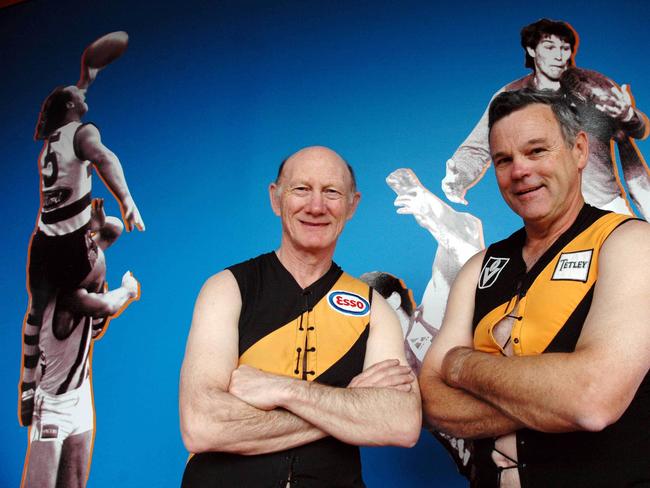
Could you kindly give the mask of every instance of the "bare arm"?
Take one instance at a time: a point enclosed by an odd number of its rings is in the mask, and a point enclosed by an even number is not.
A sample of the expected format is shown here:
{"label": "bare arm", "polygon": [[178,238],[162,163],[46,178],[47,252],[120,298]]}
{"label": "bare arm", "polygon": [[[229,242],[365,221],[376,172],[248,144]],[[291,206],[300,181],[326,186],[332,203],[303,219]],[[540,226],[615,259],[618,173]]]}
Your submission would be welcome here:
{"label": "bare arm", "polygon": [[[380,386],[369,378],[365,379],[363,373],[353,380],[349,388],[336,388],[305,381],[264,373],[249,367],[241,367],[233,373],[230,391],[247,402],[263,409],[283,408],[292,412],[343,442],[356,445],[395,445],[410,447],[416,443],[421,429],[421,415],[419,391],[415,379],[407,369],[398,367],[398,361],[390,362],[391,357],[397,359],[402,365],[406,365],[403,349],[403,340],[398,320],[393,311],[380,294],[374,292],[369,336],[364,364],[366,375],[370,376],[376,373],[378,378],[386,378],[386,374],[404,375],[404,369],[409,377],[404,388],[389,385]],[[397,384],[404,384],[402,380],[397,380]]]}
{"label": "bare arm", "polygon": [[647,272],[650,267],[650,227],[644,222],[628,222],[612,233],[601,249],[598,280],[595,286],[592,304],[574,353],[552,353],[535,356],[505,358],[462,349],[453,350],[445,360],[445,367],[448,372],[447,381],[489,402],[508,415],[517,418],[532,429],[548,432],[560,432],[580,430],[598,431],[615,422],[626,410],[650,366],[650,301],[650,278]]}
{"label": "bare arm", "polygon": [[[490,164],[491,159],[488,136],[488,110],[487,108],[474,128],[452,156],[446,163],[446,173],[441,183],[443,191],[450,201],[467,205],[465,198],[466,192],[480,180]],[[503,91],[503,87],[493,95],[492,99]]]}
{"label": "bare arm", "polygon": [[130,231],[134,226],[140,230],[144,230],[145,226],[138,209],[129,191],[120,161],[115,154],[103,145],[99,131],[95,126],[89,124],[81,127],[75,136],[75,144],[81,159],[92,161],[102,179],[115,197],[119,202],[127,230]]}
{"label": "bare arm", "polygon": [[238,323],[241,306],[241,296],[235,279],[230,271],[223,271],[207,281],[197,299],[180,378],[180,407],[181,431],[185,445],[190,452],[219,451],[251,455],[277,451],[297,446],[323,438],[326,434],[300,418],[284,410],[264,411],[247,404],[228,392],[230,377],[238,362]]}
{"label": "bare arm", "polygon": [[425,418],[435,429],[454,436],[464,438],[479,438],[503,435],[523,427],[521,423],[507,416],[488,403],[459,388],[447,384],[442,373],[443,359],[450,349],[460,346],[471,348],[473,344],[472,331],[472,321],[475,290],[484,253],[484,251],[473,256],[461,270],[451,289],[443,322],[440,332],[425,356],[420,376],[420,380],[423,402],[423,411]]}
{"label": "bare arm", "polygon": [[76,289],[69,297],[65,297],[65,306],[73,312],[83,315],[88,315],[96,318],[113,316],[128,305],[133,300],[139,296],[139,285],[137,281],[128,270],[122,277],[121,287],[104,293],[96,293],[90,292],[83,288]]}

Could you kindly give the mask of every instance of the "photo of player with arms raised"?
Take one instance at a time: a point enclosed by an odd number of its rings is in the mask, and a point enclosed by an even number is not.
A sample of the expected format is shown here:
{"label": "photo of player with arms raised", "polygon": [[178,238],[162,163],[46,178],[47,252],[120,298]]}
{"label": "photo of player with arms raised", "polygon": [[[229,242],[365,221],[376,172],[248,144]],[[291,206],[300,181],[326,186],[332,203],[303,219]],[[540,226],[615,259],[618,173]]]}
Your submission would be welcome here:
{"label": "photo of player with arms raised", "polygon": [[85,94],[99,71],[119,57],[127,48],[128,36],[125,32],[114,32],[101,37],[87,47],[81,58],[81,75],[77,84],[54,89],[43,102],[34,138],[44,141],[39,160],[41,207],[29,249],[27,281],[30,301],[23,328],[23,354],[19,392],[19,418],[22,426],[30,426],[30,443],[26,457],[23,487],[83,487],[87,481],[94,430],[94,413],[89,375],[92,339],[100,334],[108,317],[115,316],[139,295],[139,284],[128,271],[124,276],[120,288],[106,292],[104,250],[118,238],[124,227],[119,219],[105,216],[102,201],[91,198],[92,171],[93,167],[118,201],[127,230],[145,230],[144,222],[129,190],[120,161],[114,153],[103,144],[98,127],[81,121],[88,110]]}

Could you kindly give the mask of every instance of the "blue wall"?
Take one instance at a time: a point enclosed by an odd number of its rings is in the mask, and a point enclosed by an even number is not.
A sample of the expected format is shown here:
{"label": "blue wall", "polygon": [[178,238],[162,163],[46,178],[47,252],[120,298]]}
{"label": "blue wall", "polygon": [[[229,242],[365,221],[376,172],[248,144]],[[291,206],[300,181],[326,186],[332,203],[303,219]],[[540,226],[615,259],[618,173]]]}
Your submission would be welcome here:
{"label": "blue wall", "polygon": [[[142,283],[142,298],[112,323],[106,336],[96,344],[93,364],[97,426],[89,487],[178,486],[186,457],[178,429],[177,390],[179,371],[195,298],[204,279],[226,266],[278,246],[279,225],[269,206],[266,189],[282,159],[304,145],[321,144],[333,147],[355,166],[363,196],[359,211],[345,232],[335,258],[350,274],[380,269],[401,276],[419,299],[430,276],[435,244],[410,216],[397,216],[392,203],[395,196],[383,180],[394,168],[409,167],[438,195],[445,162],[479,118],[495,89],[527,73],[519,40],[519,28],[543,16],[569,21],[581,36],[577,65],[603,72],[620,83],[630,83],[641,110],[650,106],[650,82],[647,76],[646,36],[650,10],[643,2],[592,2],[588,10],[578,1],[540,2],[531,7],[512,1],[478,2],[372,1],[244,1],[128,2],[123,0],[86,2],[33,0],[0,10],[1,126],[3,219],[0,338],[0,431],[0,486],[18,486],[26,445],[26,430],[17,425],[15,388],[19,379],[21,326],[27,303],[25,284],[26,250],[38,210],[37,143],[31,140],[41,101],[54,86],[77,82],[81,50],[93,39],[112,30],[127,30],[131,41],[125,56],[102,72],[89,91],[87,119],[100,127],[105,143],[120,156],[132,191],[148,227],[146,232],[127,234],[107,253],[109,285],[118,287],[121,274],[129,268]],[[364,449],[364,476],[369,486],[465,486],[447,455],[426,432],[415,449]],[[491,171],[470,193],[468,210],[484,221],[486,243],[507,235],[520,225],[500,200]],[[96,178],[95,195],[106,197],[108,213],[117,214],[117,204]],[[638,144],[647,156],[650,146],[645,141]]]}

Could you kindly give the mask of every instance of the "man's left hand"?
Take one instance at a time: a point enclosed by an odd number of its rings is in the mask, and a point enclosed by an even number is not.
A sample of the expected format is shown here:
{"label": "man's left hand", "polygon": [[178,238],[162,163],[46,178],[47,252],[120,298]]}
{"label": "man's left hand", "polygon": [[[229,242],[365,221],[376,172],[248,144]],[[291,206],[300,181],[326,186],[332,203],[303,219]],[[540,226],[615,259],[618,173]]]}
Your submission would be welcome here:
{"label": "man's left hand", "polygon": [[634,115],[634,111],[631,96],[625,83],[621,88],[614,87],[608,92],[600,90],[594,90],[595,104],[595,108],[609,116],[617,119],[623,122],[627,122],[631,120]]}
{"label": "man's left hand", "polygon": [[391,388],[406,392],[411,391],[413,382],[415,378],[410,367],[401,365],[398,359],[389,359],[377,363],[371,366],[353,378],[347,387],[352,388]]}

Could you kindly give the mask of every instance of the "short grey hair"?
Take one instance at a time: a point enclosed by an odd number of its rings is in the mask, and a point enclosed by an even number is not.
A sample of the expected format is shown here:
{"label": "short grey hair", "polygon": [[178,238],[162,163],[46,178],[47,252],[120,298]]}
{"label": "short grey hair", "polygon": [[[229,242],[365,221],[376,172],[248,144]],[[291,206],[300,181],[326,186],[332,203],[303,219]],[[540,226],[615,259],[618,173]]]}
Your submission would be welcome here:
{"label": "short grey hair", "polygon": [[490,133],[495,123],[509,115],[530,105],[537,104],[547,105],[551,108],[560,127],[565,144],[570,147],[574,145],[577,135],[583,128],[575,106],[571,104],[565,95],[551,90],[535,90],[526,88],[519,90],[502,92],[494,98],[489,107],[488,125]]}

